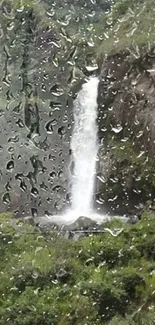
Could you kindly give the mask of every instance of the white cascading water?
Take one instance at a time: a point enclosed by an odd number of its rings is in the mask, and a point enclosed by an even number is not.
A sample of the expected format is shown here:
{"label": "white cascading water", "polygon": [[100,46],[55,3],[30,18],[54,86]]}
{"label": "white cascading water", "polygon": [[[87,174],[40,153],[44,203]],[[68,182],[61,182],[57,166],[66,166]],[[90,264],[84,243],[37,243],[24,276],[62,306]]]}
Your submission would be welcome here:
{"label": "white cascading water", "polygon": [[[71,141],[72,156],[74,165],[74,171],[72,177],[72,203],[70,209],[59,215],[47,217],[51,222],[55,222],[59,224],[71,224],[80,217],[87,217],[101,224],[104,220],[111,220],[111,217],[107,215],[102,215],[97,213],[93,211],[93,197],[94,185],[96,170],[96,161],[98,149],[98,136],[97,138],[98,129],[96,120],[97,118],[97,103],[98,89],[99,79],[96,77],[91,77],[82,87],[78,94],[76,99],[74,102],[74,126]],[[47,222],[44,216],[42,219],[44,226]],[[40,219],[40,225],[41,223],[41,217]]]}
{"label": "white cascading water", "polygon": [[103,222],[105,216],[94,213],[93,208],[93,197],[94,185],[96,170],[96,161],[98,149],[98,136],[97,138],[98,129],[96,120],[97,118],[97,103],[98,89],[99,79],[96,77],[91,77],[87,82],[83,84],[82,88],[79,92],[74,102],[74,106],[73,110],[74,116],[74,126],[71,140],[72,158],[73,158],[74,170],[71,181],[72,185],[72,203],[70,209],[62,214],[50,217],[51,221],[62,224],[68,224],[72,223],[76,220],[81,216],[90,218],[98,222]]}
{"label": "white cascading water", "polygon": [[98,87],[99,79],[96,77],[91,77],[86,84],[84,83],[74,102],[74,127],[71,141],[71,145],[72,153],[74,164],[74,172],[72,178],[72,211],[78,216],[85,216],[89,217],[91,213],[92,209],[92,204],[94,185],[96,166],[96,160],[98,149],[98,141],[97,134],[98,130],[96,121],[97,117],[97,105]]}

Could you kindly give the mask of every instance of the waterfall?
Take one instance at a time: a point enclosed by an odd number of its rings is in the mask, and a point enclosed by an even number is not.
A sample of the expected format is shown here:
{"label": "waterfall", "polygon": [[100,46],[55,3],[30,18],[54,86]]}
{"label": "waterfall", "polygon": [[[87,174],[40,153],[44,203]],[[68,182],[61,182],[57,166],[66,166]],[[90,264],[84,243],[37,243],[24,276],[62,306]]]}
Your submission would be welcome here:
{"label": "waterfall", "polygon": [[78,216],[89,216],[91,212],[92,208],[93,195],[94,185],[96,166],[96,158],[98,150],[98,145],[97,132],[98,130],[96,121],[97,117],[97,107],[98,85],[99,81],[97,77],[92,77],[85,83],[84,83],[74,102],[73,112],[74,114],[74,126],[71,141],[71,147],[74,166],[74,169],[72,177],[72,211]]}
{"label": "waterfall", "polygon": [[[51,222],[55,222],[59,224],[71,224],[81,216],[84,217],[88,217],[98,222],[102,223],[105,216],[99,214],[93,211],[93,197],[94,185],[96,170],[96,161],[98,149],[98,139],[97,135],[98,131],[97,122],[96,122],[98,113],[97,112],[97,107],[98,85],[99,81],[97,77],[91,77],[87,82],[83,84],[82,88],[79,92],[74,102],[73,110],[74,118],[74,126],[70,145],[72,153],[72,160],[73,170],[71,182],[72,184],[72,200],[71,207],[65,211],[60,215],[50,216],[49,218]],[[45,218],[43,218],[44,222],[45,224]]]}

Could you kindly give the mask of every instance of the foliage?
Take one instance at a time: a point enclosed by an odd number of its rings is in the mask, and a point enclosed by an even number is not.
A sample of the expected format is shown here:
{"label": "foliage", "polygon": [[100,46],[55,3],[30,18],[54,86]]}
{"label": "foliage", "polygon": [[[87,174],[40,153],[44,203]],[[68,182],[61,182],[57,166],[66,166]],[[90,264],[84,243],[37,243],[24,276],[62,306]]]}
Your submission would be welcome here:
{"label": "foliage", "polygon": [[[38,233],[33,227],[12,219],[6,215],[0,215],[1,232],[0,237],[1,244],[0,283],[0,312],[1,316],[0,325],[6,323],[10,325],[29,325],[33,324],[38,325],[63,324],[68,325],[77,324],[107,324],[112,325],[117,324],[118,318],[121,325],[135,325],[134,320],[137,325],[145,324],[137,311],[140,307],[145,314],[146,324],[149,318],[150,324],[154,324],[153,315],[150,311],[155,301],[154,250],[155,216],[144,215],[138,224],[131,226],[122,224],[120,221],[114,220],[104,225],[105,232],[100,234],[86,237],[77,242],[64,238],[54,231],[49,231]],[[119,228],[123,229],[117,237],[113,237],[107,229],[115,230]]]}
{"label": "foliage", "polygon": [[149,42],[149,47],[154,45],[154,28],[153,28],[155,20],[154,15],[154,1],[150,0],[145,1],[141,0],[137,1],[122,0],[117,2],[112,8],[110,14],[106,17],[107,27],[106,35],[103,36],[103,40],[100,45],[97,49],[97,53],[98,57],[122,51],[126,51],[128,50],[132,52],[138,56],[141,49],[146,48]]}

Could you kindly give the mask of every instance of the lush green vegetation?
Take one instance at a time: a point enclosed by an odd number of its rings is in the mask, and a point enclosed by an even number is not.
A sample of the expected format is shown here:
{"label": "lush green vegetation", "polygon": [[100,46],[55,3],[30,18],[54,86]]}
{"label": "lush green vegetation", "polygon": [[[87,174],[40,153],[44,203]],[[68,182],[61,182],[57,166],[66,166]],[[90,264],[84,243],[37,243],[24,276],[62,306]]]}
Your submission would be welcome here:
{"label": "lush green vegetation", "polygon": [[[105,231],[97,235],[91,235],[76,242],[66,239],[56,232],[48,231],[39,232],[29,225],[25,225],[23,221],[12,222],[9,215],[0,215],[0,247],[1,251],[0,258],[0,324],[17,325],[38,325],[42,324],[46,325],[99,324],[120,325],[143,324],[155,324],[154,308],[155,294],[155,216],[144,215],[142,219],[138,224],[131,226],[124,226],[120,221],[114,220],[104,226]],[[113,231],[120,228],[120,234],[114,237],[105,228],[109,228]]]}
{"label": "lush green vegetation", "polygon": [[150,49],[154,44],[155,34],[154,27],[155,21],[155,17],[154,13],[155,9],[154,1],[150,0],[145,1],[143,0],[134,1],[128,0],[122,0],[116,2],[111,11],[107,16],[103,16],[103,40],[101,44],[97,50],[98,55],[102,56],[106,54],[111,54],[117,52],[131,50],[135,55],[135,57],[139,55],[139,50],[140,52],[142,48],[146,48]]}

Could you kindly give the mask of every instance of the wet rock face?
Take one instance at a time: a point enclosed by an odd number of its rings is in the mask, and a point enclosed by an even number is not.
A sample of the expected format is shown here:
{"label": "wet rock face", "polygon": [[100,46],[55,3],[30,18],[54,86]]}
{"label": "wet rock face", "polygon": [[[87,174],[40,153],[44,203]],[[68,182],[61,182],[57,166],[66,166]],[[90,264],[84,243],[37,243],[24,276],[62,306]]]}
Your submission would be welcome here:
{"label": "wet rock face", "polygon": [[82,231],[86,230],[95,229],[98,227],[97,222],[96,222],[89,218],[85,217],[79,217],[76,221],[69,225],[64,226],[63,228],[64,230],[66,229],[70,231],[79,230],[84,230]]}
{"label": "wet rock face", "polygon": [[33,216],[53,213],[62,209],[66,200],[68,171],[67,167],[69,163],[69,146],[72,123],[72,93],[69,94],[69,87],[67,82],[70,77],[70,70],[66,62],[66,57],[64,43],[60,37],[59,33],[47,23],[48,28],[41,26],[39,21],[32,10],[25,9],[21,13],[12,9],[11,14],[5,18],[4,13],[8,8],[3,6],[0,13],[1,17],[1,31],[0,46],[1,50],[0,61],[0,122],[1,142],[0,151],[1,171],[0,175],[1,179],[1,193],[2,200],[0,204],[0,212],[5,211],[13,211],[16,216],[33,215]]}
{"label": "wet rock face", "polygon": [[131,53],[117,54],[110,57],[106,61],[102,70],[99,88],[99,135],[100,141],[98,177],[98,195],[97,199],[105,205],[108,204],[111,211],[122,213],[131,212],[132,215],[136,209],[138,209],[139,204],[143,203],[149,199],[153,200],[155,187],[153,158],[155,150],[155,134],[154,130],[155,116],[155,85],[154,87],[155,77],[154,69],[155,63],[155,52],[153,48],[149,53],[144,52],[139,55],[139,58],[135,58]]}
{"label": "wet rock face", "polygon": [[107,60],[101,74],[102,75],[99,87],[99,101],[100,133],[100,138],[104,134],[104,130],[101,130],[103,126],[107,127],[107,130],[114,135],[119,134],[122,138],[131,136],[135,133],[135,139],[136,143],[141,145],[144,150],[150,151],[154,144],[150,142],[155,138],[155,135],[153,126],[154,124],[154,114],[155,106],[154,102],[155,94],[155,85],[154,87],[155,75],[154,71],[155,63],[155,51],[153,50],[149,53],[144,53],[139,56],[139,59],[135,59],[131,54],[118,54]]}

